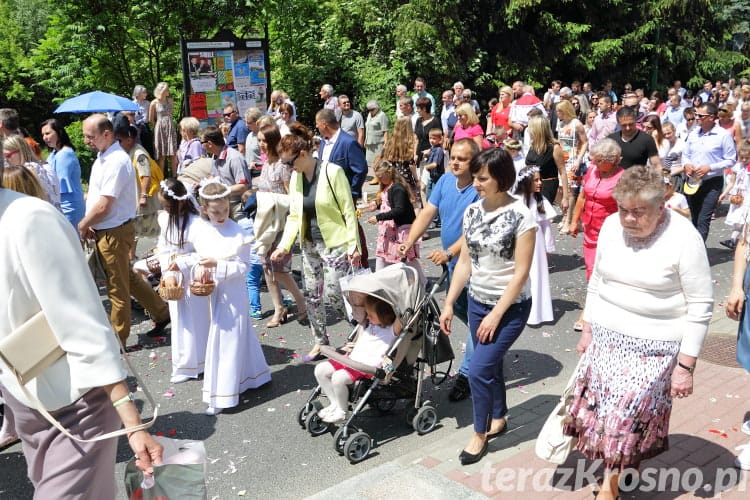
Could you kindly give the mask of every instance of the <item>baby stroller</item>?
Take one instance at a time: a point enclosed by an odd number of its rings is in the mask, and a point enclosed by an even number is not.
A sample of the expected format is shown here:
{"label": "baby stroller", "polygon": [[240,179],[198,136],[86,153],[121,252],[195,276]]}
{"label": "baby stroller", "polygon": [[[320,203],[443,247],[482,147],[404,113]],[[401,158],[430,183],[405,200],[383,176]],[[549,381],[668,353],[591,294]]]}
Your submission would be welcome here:
{"label": "baby stroller", "polygon": [[[428,401],[422,401],[423,375],[425,364],[432,368],[433,382],[437,385],[446,379],[451,366],[444,372],[436,372],[436,365],[455,358],[448,337],[439,330],[440,311],[434,296],[447,277],[447,267],[444,266],[442,275],[427,294],[419,282],[417,273],[412,267],[397,263],[372,274],[355,276],[344,291],[344,297],[351,306],[355,322],[365,322],[364,295],[372,295],[390,304],[404,328],[388,349],[379,368],[354,361],[332,346],[323,346],[321,352],[324,356],[374,377],[359,380],[350,386],[349,401],[353,411],[334,433],[334,448],[338,453],[347,457],[351,463],[360,462],[367,457],[373,444],[372,438],[360,428],[354,426],[353,422],[368,404],[379,412],[386,413],[393,409],[399,400],[407,400],[406,423],[421,435],[431,432],[438,423],[437,409]],[[298,423],[313,436],[323,435],[334,425],[324,422],[317,413],[324,407],[319,399],[322,389],[318,385],[298,413]],[[353,342],[362,327],[359,323],[347,338],[347,342]],[[443,377],[436,380],[436,374],[444,373]]]}

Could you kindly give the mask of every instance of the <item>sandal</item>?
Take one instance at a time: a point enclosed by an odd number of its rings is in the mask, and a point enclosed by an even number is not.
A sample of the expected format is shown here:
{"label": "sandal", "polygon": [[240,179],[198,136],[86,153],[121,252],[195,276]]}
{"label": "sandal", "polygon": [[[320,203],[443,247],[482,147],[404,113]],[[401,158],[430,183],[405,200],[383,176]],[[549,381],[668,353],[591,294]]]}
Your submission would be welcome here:
{"label": "sandal", "polygon": [[297,313],[297,322],[302,326],[309,326],[309,322],[308,313],[306,309],[305,311]]}
{"label": "sandal", "polygon": [[283,324],[287,321],[287,315],[288,311],[284,306],[279,314],[275,312],[271,320],[266,323],[266,328],[274,328],[278,327]]}

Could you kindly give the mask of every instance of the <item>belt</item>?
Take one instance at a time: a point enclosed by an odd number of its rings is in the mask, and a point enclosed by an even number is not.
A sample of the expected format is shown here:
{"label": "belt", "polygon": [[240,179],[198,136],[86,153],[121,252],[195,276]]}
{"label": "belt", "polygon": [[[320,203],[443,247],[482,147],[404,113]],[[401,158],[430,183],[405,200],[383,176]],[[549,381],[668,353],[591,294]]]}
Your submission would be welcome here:
{"label": "belt", "polygon": [[133,218],[127,220],[121,224],[120,225],[105,229],[97,229],[94,231],[99,232],[105,232],[120,228],[128,224],[133,223],[135,219],[131,219]]}

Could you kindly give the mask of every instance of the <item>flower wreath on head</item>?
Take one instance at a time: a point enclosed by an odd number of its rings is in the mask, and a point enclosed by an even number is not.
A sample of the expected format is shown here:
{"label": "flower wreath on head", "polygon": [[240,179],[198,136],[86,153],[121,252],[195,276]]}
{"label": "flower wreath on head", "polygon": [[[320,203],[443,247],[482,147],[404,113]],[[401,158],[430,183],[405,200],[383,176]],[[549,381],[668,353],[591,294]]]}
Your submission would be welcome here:
{"label": "flower wreath on head", "polygon": [[518,182],[524,181],[523,180],[528,177],[533,177],[534,174],[540,172],[540,168],[537,166],[532,166],[524,168],[520,171],[517,177]]}
{"label": "flower wreath on head", "polygon": [[[205,200],[215,200],[227,197],[232,193],[230,187],[223,183],[217,178],[213,177],[209,177],[201,180],[199,184],[200,186],[198,192],[199,196]],[[205,188],[213,184],[219,185],[224,187],[224,192],[211,195],[209,194],[205,194]]]}
{"label": "flower wreath on head", "polygon": [[160,183],[160,187],[167,196],[176,201],[182,201],[187,200],[190,196],[189,192],[181,196],[176,195],[172,189],[167,184],[166,180],[162,180]]}

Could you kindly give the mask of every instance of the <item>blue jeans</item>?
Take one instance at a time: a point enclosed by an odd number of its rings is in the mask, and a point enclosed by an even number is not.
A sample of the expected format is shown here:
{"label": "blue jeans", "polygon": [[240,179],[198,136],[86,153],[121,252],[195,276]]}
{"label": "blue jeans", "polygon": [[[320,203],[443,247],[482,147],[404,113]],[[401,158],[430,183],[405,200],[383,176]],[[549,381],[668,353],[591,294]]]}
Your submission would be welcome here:
{"label": "blue jeans", "polygon": [[263,274],[263,269],[262,264],[254,263],[250,263],[246,278],[246,283],[249,296],[250,308],[250,312],[261,311],[260,290]]}
{"label": "blue jeans", "polygon": [[531,307],[531,298],[510,306],[503,316],[491,341],[487,343],[479,343],[475,334],[481,322],[494,306],[478,302],[470,297],[468,301],[469,309],[469,326],[475,350],[471,359],[469,382],[472,394],[474,429],[477,434],[489,432],[491,420],[504,417],[507,412],[506,394],[503,370],[503,357],[523,331],[529,316]]}
{"label": "blue jeans", "polygon": [[[458,318],[465,324],[468,326],[469,323],[468,318],[467,288],[465,286],[454,305],[454,315]],[[471,338],[467,338],[466,347],[463,360],[458,372],[468,378],[469,371],[469,367],[474,350],[474,346]]]}

